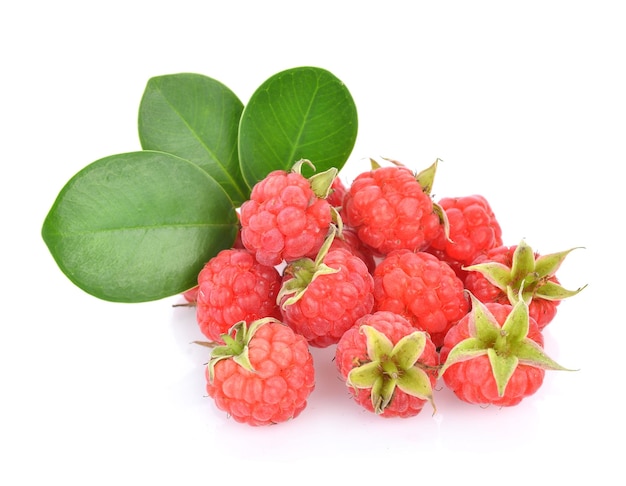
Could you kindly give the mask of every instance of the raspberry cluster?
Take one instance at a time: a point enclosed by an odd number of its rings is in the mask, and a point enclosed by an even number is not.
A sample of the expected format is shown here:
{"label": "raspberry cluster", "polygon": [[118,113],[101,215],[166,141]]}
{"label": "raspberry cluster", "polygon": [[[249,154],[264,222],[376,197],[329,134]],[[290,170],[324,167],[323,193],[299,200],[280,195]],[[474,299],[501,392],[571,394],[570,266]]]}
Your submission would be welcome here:
{"label": "raspberry cluster", "polygon": [[334,346],[337,370],[358,405],[382,417],[408,417],[417,415],[428,401],[435,411],[434,388],[439,379],[460,399],[471,404],[512,406],[539,390],[546,370],[564,370],[543,349],[542,330],[554,319],[559,302],[582,291],[562,288],[555,274],[566,256],[574,249],[540,256],[525,241],[509,246],[503,244],[501,227],[485,196],[471,194],[434,200],[430,194],[438,162],[416,174],[395,160],[383,166],[375,162],[346,187],[334,169],[305,178],[300,169],[311,162],[302,159],[289,171],[275,170],[254,186],[249,200],[240,206],[240,234],[232,248],[221,251],[199,272],[198,286],[183,294],[196,308],[197,321],[212,350],[206,371],[207,390],[218,408],[239,422],[255,425],[279,423],[299,416],[315,386],[315,372],[310,348]]}

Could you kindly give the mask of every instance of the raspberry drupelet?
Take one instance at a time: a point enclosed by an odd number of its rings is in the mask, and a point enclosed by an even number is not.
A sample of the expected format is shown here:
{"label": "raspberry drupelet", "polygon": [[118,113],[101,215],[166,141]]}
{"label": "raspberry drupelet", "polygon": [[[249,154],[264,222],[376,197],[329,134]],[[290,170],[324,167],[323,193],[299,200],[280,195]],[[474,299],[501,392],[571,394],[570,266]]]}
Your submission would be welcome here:
{"label": "raspberry drupelet", "polygon": [[306,256],[314,256],[322,245],[333,220],[334,208],[326,198],[338,170],[334,169],[314,175],[307,179],[299,172],[302,164],[309,161],[302,161],[297,162],[291,171],[277,170],[270,173],[253,187],[250,197],[240,208],[241,237],[243,245],[254,254],[256,259],[264,265],[274,266]]}

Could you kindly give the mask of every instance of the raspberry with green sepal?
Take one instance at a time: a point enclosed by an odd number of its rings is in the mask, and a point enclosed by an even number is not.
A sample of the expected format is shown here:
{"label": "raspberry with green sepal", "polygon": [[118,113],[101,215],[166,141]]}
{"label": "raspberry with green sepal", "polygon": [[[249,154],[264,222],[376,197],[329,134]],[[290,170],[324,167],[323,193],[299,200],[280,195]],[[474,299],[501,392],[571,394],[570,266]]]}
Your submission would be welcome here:
{"label": "raspberry with green sepal", "polygon": [[291,171],[277,170],[270,173],[253,187],[250,198],[243,203],[240,209],[241,239],[244,246],[253,253],[258,261],[265,265],[274,266],[307,256],[314,257],[321,246],[337,213],[326,198],[338,170],[333,168],[306,178],[301,173],[301,168],[304,163],[311,164],[306,160],[301,160],[295,164]]}
{"label": "raspberry with green sepal", "polygon": [[566,370],[546,354],[543,348],[544,340],[536,322],[528,313],[528,305],[520,298],[514,306],[507,304],[490,303],[484,304],[472,295],[472,310],[447,333],[440,354],[441,367],[439,375],[458,398],[468,403],[484,405],[511,406],[517,405],[525,398],[537,392],[543,382],[546,370]]}
{"label": "raspberry with green sepal", "polygon": [[542,255],[534,251],[523,239],[519,245],[497,247],[476,258],[472,264],[464,268],[468,273],[465,279],[465,288],[483,302],[515,303],[520,295],[529,305],[529,313],[542,331],[555,317],[558,306],[562,300],[578,294],[584,287],[573,290],[564,289],[555,275],[565,259],[575,248],[560,252]]}
{"label": "raspberry with green sepal", "polygon": [[359,239],[377,255],[382,256],[399,249],[407,249],[411,251],[419,251],[425,249],[437,235],[440,229],[442,212],[437,210],[430,195],[430,190],[437,162],[429,168],[417,175],[402,165],[380,166],[373,163],[372,170],[358,174],[343,199],[343,204],[340,214],[345,225],[351,227],[357,232]]}
{"label": "raspberry with green sepal", "polygon": [[354,327],[347,331],[338,342],[335,353],[335,363],[355,402],[367,410],[385,418],[399,417],[404,418],[417,416],[428,401],[435,411],[433,392],[437,377],[438,358],[435,346],[425,332],[416,330],[406,319],[399,315],[391,312],[380,311],[362,317],[356,322]]}
{"label": "raspberry with green sepal", "polygon": [[254,426],[277,424],[296,418],[306,407],[308,398],[315,388],[315,370],[312,356],[306,340],[278,320],[271,318],[265,318],[253,322],[249,325],[244,321],[237,323],[230,334],[225,334],[223,338],[225,345],[214,348],[209,362],[206,368],[207,392],[213,399],[217,407],[238,422]]}
{"label": "raspberry with green sepal", "polygon": [[337,343],[346,330],[352,327],[358,318],[371,312],[374,306],[373,285],[373,278],[366,264],[358,257],[346,249],[333,247],[335,239],[333,230],[322,247],[315,260],[305,258],[294,261],[286,266],[278,299],[284,322],[297,332],[305,337],[312,346],[325,347]]}
{"label": "raspberry with green sepal", "polygon": [[502,245],[502,229],[489,203],[485,197],[480,195],[469,195],[469,196],[441,198],[438,202],[439,206],[444,210],[447,217],[447,235],[443,226],[426,251],[433,254],[450,265],[463,281],[466,274],[462,267],[470,264],[481,254],[491,249]]}

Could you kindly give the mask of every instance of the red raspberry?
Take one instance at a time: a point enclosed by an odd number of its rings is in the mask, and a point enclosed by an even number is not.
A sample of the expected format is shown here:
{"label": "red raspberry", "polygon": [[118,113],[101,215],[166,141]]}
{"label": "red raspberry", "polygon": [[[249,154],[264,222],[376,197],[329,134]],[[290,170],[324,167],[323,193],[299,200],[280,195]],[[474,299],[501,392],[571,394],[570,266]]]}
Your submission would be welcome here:
{"label": "red raspberry", "polygon": [[277,170],[270,173],[253,187],[249,200],[245,201],[240,208],[241,236],[243,245],[253,253],[258,261],[265,265],[274,266],[306,256],[314,257],[327,235],[333,217],[332,207],[327,200],[314,192],[311,181],[295,170],[289,172]]}
{"label": "red raspberry", "polygon": [[426,251],[433,254],[450,265],[463,280],[466,273],[460,267],[471,264],[480,254],[495,247],[502,245],[502,230],[487,200],[481,194],[461,197],[451,198],[443,198],[437,203],[446,212],[449,228],[448,239],[442,226],[438,235],[431,243]]}
{"label": "red raspberry", "polygon": [[221,251],[206,264],[199,274],[198,283],[196,317],[202,333],[211,340],[221,343],[223,335],[236,323],[243,320],[249,322],[268,316],[279,318],[280,312],[276,302],[281,283],[281,277],[276,268],[258,263],[250,252],[244,249],[232,249]]}
{"label": "red raspberry", "polygon": [[483,302],[514,303],[521,289],[525,300],[530,301],[529,308],[530,315],[542,331],[554,318],[561,300],[579,293],[583,287],[573,291],[564,289],[560,284],[555,274],[565,258],[573,249],[561,252],[541,256],[523,241],[518,245],[496,247],[477,257],[471,265],[465,268],[468,273],[465,279],[465,288]]}
{"label": "red raspberry", "polygon": [[432,394],[432,390],[436,382],[438,359],[435,346],[426,333],[417,330],[403,317],[393,313],[380,311],[364,316],[357,321],[354,327],[348,330],[338,342],[335,354],[335,364],[357,403],[366,409],[383,417],[410,417],[419,414],[428,400],[435,409]]}
{"label": "red raspberry", "polygon": [[356,230],[361,241],[379,255],[384,255],[398,249],[407,249],[413,251],[419,251],[427,247],[440,229],[440,220],[433,207],[432,199],[408,168],[400,166],[391,167],[380,167],[360,174],[356,177],[344,198],[341,214],[344,223]]}
{"label": "red raspberry", "polygon": [[459,399],[472,404],[492,404],[500,406],[512,406],[518,404],[522,399],[535,393],[542,384],[546,369],[565,369],[547,357],[543,349],[543,337],[534,319],[528,315],[528,305],[520,299],[515,307],[507,304],[483,303],[472,296],[473,309],[450,330],[446,336],[440,352],[440,360],[443,365],[439,375]]}
{"label": "red raspberry", "polygon": [[387,255],[378,265],[374,273],[374,288],[375,310],[384,310],[394,312],[403,316],[416,328],[427,332],[437,347],[441,345],[446,332],[468,312],[469,306],[462,282],[449,265],[429,253],[421,252],[416,253],[406,250],[398,250]]}
{"label": "red raspberry", "polygon": [[364,262],[349,251],[340,248],[330,250],[315,261],[305,259],[297,260],[286,267],[279,299],[284,322],[297,332],[305,337],[312,346],[323,347],[336,344],[346,330],[353,326],[357,319],[371,312],[374,304],[373,289],[373,278]]}
{"label": "red raspberry", "polygon": [[207,389],[208,395],[213,398],[217,407],[239,422],[255,426],[275,424],[297,417],[307,405],[307,400],[315,385],[315,373],[313,359],[305,339],[292,331],[289,327],[272,318],[267,318],[252,322],[248,328],[245,322],[238,323],[234,329],[234,338],[225,335],[226,345],[214,348],[210,361],[206,369]]}

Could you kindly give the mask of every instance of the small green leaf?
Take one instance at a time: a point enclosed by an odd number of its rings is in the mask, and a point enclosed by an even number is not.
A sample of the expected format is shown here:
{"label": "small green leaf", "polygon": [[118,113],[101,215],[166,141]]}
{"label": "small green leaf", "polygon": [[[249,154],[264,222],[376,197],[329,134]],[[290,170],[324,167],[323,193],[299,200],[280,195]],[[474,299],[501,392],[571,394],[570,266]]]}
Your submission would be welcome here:
{"label": "small green leaf", "polygon": [[380,362],[376,361],[377,362],[369,362],[354,368],[348,373],[347,380],[348,384],[356,388],[371,388],[381,376],[382,374]]}
{"label": "small green leaf", "polygon": [[520,285],[523,281],[534,282],[537,277],[535,273],[535,255],[531,247],[523,240],[522,240],[516,248],[512,257],[511,276],[511,280],[509,283],[514,282]]}
{"label": "small green leaf", "polygon": [[535,266],[535,270],[539,278],[551,277],[555,275],[569,253],[581,247],[576,247],[565,251],[548,254],[540,256],[536,259]]}
{"label": "small green leaf", "polygon": [[351,95],[343,83],[328,71],[314,67],[299,67],[280,72],[266,80],[253,94],[243,111],[239,131],[239,158],[244,179],[251,187],[273,170],[290,170],[294,163],[301,159],[309,159],[320,173],[333,167],[340,170],[347,160],[354,146],[357,133],[357,110]]}
{"label": "small green leaf", "polygon": [[495,381],[497,386],[499,396],[502,397],[504,394],[509,381],[516,369],[519,362],[519,360],[516,356],[508,355],[500,355],[493,349],[488,349],[487,352]]}
{"label": "small green leaf", "polygon": [[563,367],[548,356],[540,345],[531,339],[526,339],[517,345],[513,351],[515,356],[518,358],[520,363],[523,364],[546,370],[555,370],[572,371],[571,369]]}
{"label": "small green leaf", "polygon": [[373,361],[385,360],[393,353],[393,344],[386,335],[370,325],[361,325],[360,330],[366,337],[366,346],[369,359]]}
{"label": "small green leaf", "polygon": [[528,304],[522,300],[518,300],[513,307],[502,326],[502,330],[506,338],[508,347],[514,343],[520,342],[527,337],[529,330],[529,311]]}
{"label": "small green leaf", "polygon": [[399,340],[394,347],[390,357],[397,365],[401,370],[406,370],[412,367],[423,353],[426,345],[426,334],[421,331],[415,331]]}
{"label": "small green leaf", "polygon": [[412,396],[429,401],[435,410],[433,396],[433,392],[430,379],[427,373],[417,367],[413,367],[405,370],[398,379],[396,384],[399,389],[405,393]]}
{"label": "small green leaf", "polygon": [[478,338],[484,345],[492,345],[497,341],[501,334],[501,329],[494,317],[485,304],[478,299],[472,294],[470,294],[472,305],[472,309],[470,325],[470,334],[474,337]]}
{"label": "small green leaf", "polygon": [[454,364],[469,360],[486,354],[488,349],[480,339],[471,337],[456,344],[449,353],[445,361],[439,371],[439,377],[442,377],[448,368]]}
{"label": "small green leaf", "polygon": [[497,262],[486,262],[469,266],[463,267],[463,269],[469,272],[475,271],[480,273],[482,275],[492,284],[504,291],[510,283],[512,278],[511,273],[511,269],[505,265]]}
{"label": "small green leaf", "polygon": [[197,275],[207,261],[221,250],[233,244],[238,226],[236,211],[231,201],[221,187],[205,172],[190,162],[170,154],[150,150],[109,156],[92,163],[73,176],[60,192],[43,224],[42,236],[56,262],[68,278],[81,289],[101,299],[118,302],[141,302],[155,300],[179,293],[197,284]]}
{"label": "small green leaf", "polygon": [[575,290],[569,290],[554,282],[550,281],[545,281],[542,285],[538,286],[535,293],[535,297],[547,300],[551,300],[556,301],[564,299],[576,295],[582,291],[586,286],[586,285],[582,287]]}
{"label": "small green leaf", "polygon": [[249,188],[243,179],[240,169],[238,154],[238,130],[243,104],[231,90],[219,82],[203,75],[187,73],[154,77],[149,80],[140,103],[138,124],[140,141],[143,149],[167,152],[188,160],[202,168],[221,185],[237,207],[249,196]]}

